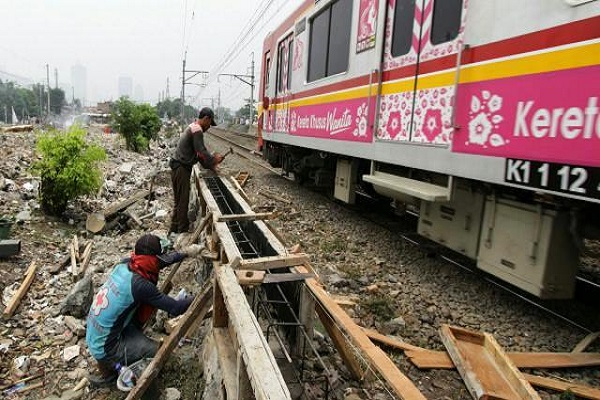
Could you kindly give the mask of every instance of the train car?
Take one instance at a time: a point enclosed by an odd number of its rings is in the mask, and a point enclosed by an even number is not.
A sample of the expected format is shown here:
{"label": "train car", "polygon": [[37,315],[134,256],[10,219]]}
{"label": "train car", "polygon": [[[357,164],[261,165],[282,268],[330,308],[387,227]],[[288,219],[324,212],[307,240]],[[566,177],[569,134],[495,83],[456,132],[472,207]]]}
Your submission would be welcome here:
{"label": "train car", "polygon": [[409,203],[419,209],[418,233],[476,260],[477,267],[541,298],[563,299],[573,297],[582,238],[598,238],[600,210],[600,0],[307,0],[264,40],[259,105],[259,142],[266,160],[292,174],[299,180],[332,187],[335,198],[352,204],[358,193],[376,193],[389,199],[400,209]]}

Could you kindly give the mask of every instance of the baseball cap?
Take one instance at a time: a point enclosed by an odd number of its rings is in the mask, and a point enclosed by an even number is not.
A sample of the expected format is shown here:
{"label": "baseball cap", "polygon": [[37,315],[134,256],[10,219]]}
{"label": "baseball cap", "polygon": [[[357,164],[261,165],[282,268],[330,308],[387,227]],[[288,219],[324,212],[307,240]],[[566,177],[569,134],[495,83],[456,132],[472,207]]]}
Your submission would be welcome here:
{"label": "baseball cap", "polygon": [[209,107],[203,107],[199,112],[198,118],[200,119],[206,116],[209,116],[211,119],[211,126],[217,126],[217,124],[215,121],[215,116],[213,110]]}
{"label": "baseball cap", "polygon": [[146,234],[139,238],[135,245],[135,249],[134,250],[136,255],[153,255],[157,256],[162,254],[163,252],[160,239],[159,237],[151,234]]}

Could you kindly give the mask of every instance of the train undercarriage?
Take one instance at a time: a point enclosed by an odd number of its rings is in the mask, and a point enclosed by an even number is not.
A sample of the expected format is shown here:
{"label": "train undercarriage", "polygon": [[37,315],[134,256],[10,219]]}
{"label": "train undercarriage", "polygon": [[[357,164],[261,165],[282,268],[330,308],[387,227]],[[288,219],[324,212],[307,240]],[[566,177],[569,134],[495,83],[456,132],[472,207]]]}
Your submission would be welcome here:
{"label": "train undercarriage", "polygon": [[478,268],[542,299],[567,299],[573,297],[584,239],[600,240],[600,205],[542,193],[466,179],[402,166],[387,164],[270,142],[266,142],[263,148],[263,157],[274,167],[280,167],[287,174],[291,174],[298,182],[332,190],[333,197],[345,203],[354,204],[358,192],[386,199],[399,208],[410,206],[418,212],[418,234],[476,261]]}

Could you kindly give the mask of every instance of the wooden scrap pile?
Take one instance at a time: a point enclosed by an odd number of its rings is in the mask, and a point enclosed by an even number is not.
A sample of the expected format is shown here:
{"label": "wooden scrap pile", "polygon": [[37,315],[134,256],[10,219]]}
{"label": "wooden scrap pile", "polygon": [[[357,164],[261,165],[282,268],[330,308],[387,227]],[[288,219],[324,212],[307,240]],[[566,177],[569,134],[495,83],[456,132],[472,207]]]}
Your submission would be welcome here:
{"label": "wooden scrap pile", "polygon": [[143,228],[143,220],[153,215],[153,213],[149,213],[140,217],[133,211],[132,206],[140,200],[150,197],[152,193],[152,188],[148,190],[140,190],[127,199],[112,204],[103,210],[89,215],[86,222],[86,229],[93,233],[97,233],[110,230],[119,227],[122,231],[126,228],[128,224],[134,224],[135,226]]}
{"label": "wooden scrap pile", "polygon": [[420,369],[458,369],[472,397],[476,399],[492,398],[503,399],[540,399],[531,386],[563,392],[568,391],[580,397],[588,399],[600,399],[600,390],[580,384],[520,372],[519,369],[551,369],[600,366],[600,353],[582,353],[592,341],[598,337],[599,333],[590,334],[579,343],[571,353],[504,352],[491,334],[471,331],[461,328],[444,325],[439,331],[447,351],[433,351],[409,344],[383,335],[375,331],[363,328],[366,335],[373,341],[387,348],[403,351],[412,363]]}

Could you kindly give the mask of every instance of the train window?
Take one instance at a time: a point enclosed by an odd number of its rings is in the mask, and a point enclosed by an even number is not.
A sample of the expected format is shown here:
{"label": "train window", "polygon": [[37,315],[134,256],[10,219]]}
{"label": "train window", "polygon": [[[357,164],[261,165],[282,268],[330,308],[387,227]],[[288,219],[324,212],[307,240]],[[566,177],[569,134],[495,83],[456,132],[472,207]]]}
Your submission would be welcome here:
{"label": "train window", "polygon": [[432,20],[431,37],[431,43],[435,45],[450,41],[456,38],[458,35],[461,24],[461,17],[463,5],[463,0],[435,0]]}
{"label": "train window", "polygon": [[271,63],[270,52],[266,52],[268,53],[265,53],[265,61],[264,78],[264,82],[265,92],[267,92],[269,88]]}
{"label": "train window", "polygon": [[291,62],[293,38],[291,34],[279,43],[277,57],[278,57],[277,64],[277,93],[283,93],[291,88]]}
{"label": "train window", "polygon": [[330,9],[328,8],[315,17],[312,21],[310,32],[309,57],[308,74],[308,81],[313,81],[322,78],[326,76],[327,57],[328,47],[328,36],[330,13]]}
{"label": "train window", "polygon": [[396,0],[394,15],[394,19],[392,43],[392,56],[397,57],[403,55],[409,52],[411,48],[413,40],[413,27],[415,16],[415,0]]}
{"label": "train window", "polygon": [[328,76],[343,72],[347,70],[349,58],[350,31],[352,16],[352,0],[340,0],[333,4],[331,8],[331,15],[327,73]]}
{"label": "train window", "polygon": [[348,67],[349,58],[350,36],[352,13],[352,0],[338,0],[322,10],[319,14],[312,19],[310,34],[309,52],[308,73],[308,81],[312,81],[346,71]]}

